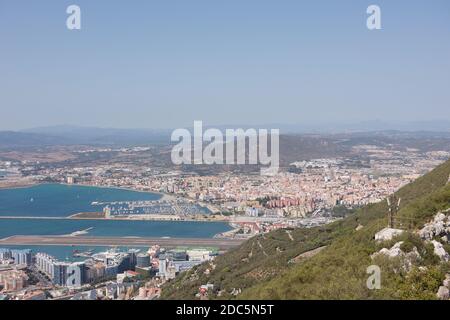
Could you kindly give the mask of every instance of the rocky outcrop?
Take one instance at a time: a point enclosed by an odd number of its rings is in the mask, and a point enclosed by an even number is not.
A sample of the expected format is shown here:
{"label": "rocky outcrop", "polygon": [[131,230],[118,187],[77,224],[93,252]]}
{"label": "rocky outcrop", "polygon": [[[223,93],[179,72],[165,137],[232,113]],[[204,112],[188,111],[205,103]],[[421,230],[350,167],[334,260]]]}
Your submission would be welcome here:
{"label": "rocky outcrop", "polygon": [[389,228],[385,228],[375,234],[375,240],[378,242],[388,241],[393,239],[393,238],[398,236],[404,233],[404,230],[398,229]]}
{"label": "rocky outcrop", "polygon": [[448,216],[441,212],[435,215],[433,220],[425,225],[419,232],[419,236],[424,240],[431,240],[437,237],[445,238],[446,239],[450,238],[450,220]]}
{"label": "rocky outcrop", "polygon": [[440,286],[438,291],[437,294],[436,293],[438,299],[445,300],[449,300],[450,296],[450,274],[447,274],[442,284],[442,286]]}
{"label": "rocky outcrop", "polygon": [[443,246],[440,242],[434,240],[430,242],[433,244],[434,248],[434,254],[438,256],[441,260],[446,262],[449,261],[450,257],[448,253],[445,250]]}
{"label": "rocky outcrop", "polygon": [[[448,216],[449,210],[444,212],[440,212],[436,214],[432,221],[424,225],[422,229],[418,231],[418,235],[425,241],[433,244],[434,248],[434,252],[441,260],[446,262],[450,260],[450,255],[446,252],[442,243],[449,243],[450,235],[450,217]],[[441,242],[434,240],[439,238]]]}
{"label": "rocky outcrop", "polygon": [[407,253],[406,253],[401,250],[401,246],[404,242],[397,242],[396,244],[389,249],[385,248],[381,249],[380,251],[375,253],[371,255],[371,258],[374,259],[379,256],[382,255],[386,256],[390,258],[398,258],[402,259],[403,263],[403,269],[409,271],[413,265],[414,262],[421,258],[421,257],[416,247],[414,247],[412,251]]}
{"label": "rocky outcrop", "polygon": [[382,249],[378,252],[374,253],[371,257],[373,259],[377,256],[382,255],[389,256],[387,257],[393,258],[401,256],[405,255],[404,254],[404,253],[401,249],[401,244],[402,246],[403,242],[397,242],[393,247],[389,249],[385,248]]}
{"label": "rocky outcrop", "polygon": [[450,292],[448,288],[444,286],[440,286],[439,291],[438,289],[437,295],[438,299],[444,300],[448,300],[449,298],[449,294]]}
{"label": "rocky outcrop", "polygon": [[443,282],[443,286],[444,286],[450,289],[450,275],[448,274],[447,273],[446,277]]}

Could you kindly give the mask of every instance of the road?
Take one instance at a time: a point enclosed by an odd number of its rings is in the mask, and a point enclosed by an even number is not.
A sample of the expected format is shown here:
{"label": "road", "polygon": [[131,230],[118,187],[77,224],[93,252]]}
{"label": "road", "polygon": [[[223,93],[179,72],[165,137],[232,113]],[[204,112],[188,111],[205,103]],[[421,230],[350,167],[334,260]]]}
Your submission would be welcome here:
{"label": "road", "polygon": [[164,247],[192,246],[193,247],[215,247],[226,250],[239,245],[246,240],[236,239],[196,238],[157,238],[111,237],[99,237],[77,236],[19,236],[19,235],[6,238],[0,240],[0,247],[3,245],[63,245],[94,246],[131,246],[148,247],[157,244]]}

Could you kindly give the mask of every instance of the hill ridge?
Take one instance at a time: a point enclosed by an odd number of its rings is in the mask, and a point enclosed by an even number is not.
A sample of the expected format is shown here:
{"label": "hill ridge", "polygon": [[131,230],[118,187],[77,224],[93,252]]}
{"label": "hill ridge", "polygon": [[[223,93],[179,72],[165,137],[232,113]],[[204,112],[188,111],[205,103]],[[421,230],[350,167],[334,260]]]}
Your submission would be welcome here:
{"label": "hill ridge", "polygon": [[[409,288],[398,289],[400,284],[384,284],[384,290],[371,291],[366,288],[366,269],[372,262],[369,256],[381,248],[373,241],[375,233],[387,225],[386,213],[388,208],[385,201],[362,208],[352,215],[328,225],[307,229],[294,229],[288,233],[284,229],[251,238],[240,246],[219,257],[212,263],[205,263],[179,276],[164,287],[162,297],[168,299],[194,299],[200,285],[208,283],[214,283],[216,290],[209,298],[229,299],[233,298],[254,299],[337,299],[406,298]],[[450,207],[450,187],[448,183],[450,172],[450,160],[394,193],[403,200],[398,216],[416,217],[414,228],[421,226],[440,210]],[[411,298],[431,298],[439,279],[445,276],[445,270],[432,260],[428,266],[433,268],[435,285],[422,292]],[[323,246],[328,246],[315,255],[296,264],[288,263],[296,256]],[[390,277],[401,283],[402,279],[394,277],[387,271]],[[359,225],[364,226],[360,231],[356,230]],[[235,296],[235,291],[243,293]]]}

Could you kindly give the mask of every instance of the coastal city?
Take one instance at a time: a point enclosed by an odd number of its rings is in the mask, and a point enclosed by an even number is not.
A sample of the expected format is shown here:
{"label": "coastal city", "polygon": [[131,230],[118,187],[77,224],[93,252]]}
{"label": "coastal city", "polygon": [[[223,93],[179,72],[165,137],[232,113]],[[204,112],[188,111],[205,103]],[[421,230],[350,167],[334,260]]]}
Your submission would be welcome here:
{"label": "coastal city", "polygon": [[[164,159],[165,147],[138,147],[112,148],[91,146],[87,147],[62,147],[54,152],[23,153],[21,161],[11,151],[0,155],[0,190],[22,191],[23,210],[5,209],[0,213],[1,223],[37,223],[32,231],[26,234],[3,230],[4,238],[0,237],[0,299],[21,300],[59,299],[64,300],[151,300],[159,298],[165,284],[184,272],[207,261],[213,266],[217,256],[255,236],[279,229],[306,228],[327,224],[343,218],[365,205],[379,202],[403,186],[415,180],[450,157],[448,150],[425,150],[387,147],[365,144],[351,146],[351,154],[288,161],[276,176],[261,176],[257,171],[242,172],[239,167],[232,170],[200,168],[183,168],[167,164]],[[33,187],[63,188],[76,201],[93,192],[118,192],[105,198],[94,196],[78,210],[68,213],[58,212],[38,207],[40,199]],[[170,236],[167,225],[155,226],[157,233],[148,230],[137,233],[136,225],[146,223],[188,224],[209,223],[218,231],[179,238]],[[46,235],[45,222],[83,223]],[[205,283],[198,287],[196,299],[208,299],[208,290],[213,290],[214,284]],[[157,153],[152,162],[143,165],[142,160],[149,152]],[[52,254],[49,245],[65,248],[62,255]],[[108,231],[103,222],[121,223],[112,231]],[[127,199],[121,192],[133,192],[131,198]],[[79,157],[86,158],[80,166]],[[131,227],[124,223],[135,223]]]}
{"label": "coastal city", "polygon": [[[450,301],[450,40],[450,0],[351,1],[297,0],[275,1],[42,1],[0,0],[0,89],[0,318],[7,319],[8,305],[15,316],[29,310],[33,315],[55,316],[54,306],[64,308],[61,314],[74,310],[97,317],[90,309],[100,308],[99,317],[132,317],[136,315],[210,319],[234,317],[289,318],[310,308],[315,318],[343,307],[346,318],[353,310],[338,302],[330,308],[319,308],[312,301],[392,301],[433,300]],[[416,312],[409,302],[403,315]],[[376,308],[383,320],[385,308]]]}
{"label": "coastal city", "polygon": [[[160,194],[161,198],[149,201],[127,201],[93,202],[96,212],[80,213],[74,217],[114,218],[166,220],[210,220],[235,222],[273,223],[282,221],[292,224],[301,223],[302,219],[314,217],[332,219],[344,211],[349,210],[380,201],[390,194],[424,174],[444,161],[450,155],[448,151],[420,152],[416,149],[394,150],[368,145],[360,145],[353,147],[355,156],[346,158],[342,157],[304,160],[293,162],[276,176],[268,177],[253,173],[214,172],[201,175],[171,166],[146,167],[132,161],[108,163],[96,162],[95,166],[81,166],[65,165],[63,161],[55,164],[38,161],[0,161],[0,187],[24,186],[45,183],[58,183],[102,187],[113,187]],[[126,155],[130,151],[135,155],[148,150],[146,147],[119,150]],[[97,154],[112,153],[112,149],[99,148],[83,151]],[[335,208],[343,209],[336,213]]]}
{"label": "coastal city", "polygon": [[[315,318],[343,307],[346,318],[353,310],[340,303],[322,309],[310,301],[392,301],[433,300],[450,301],[450,40],[450,0],[351,1],[297,0],[275,1],[42,1],[0,0],[0,115],[0,320],[6,319],[9,306],[15,317],[25,311],[49,317],[70,312],[96,317],[94,309],[99,308],[99,317],[145,316],[212,319],[234,317],[289,318],[310,308]],[[401,314],[416,313],[410,302]],[[385,308],[376,308],[383,320]]]}

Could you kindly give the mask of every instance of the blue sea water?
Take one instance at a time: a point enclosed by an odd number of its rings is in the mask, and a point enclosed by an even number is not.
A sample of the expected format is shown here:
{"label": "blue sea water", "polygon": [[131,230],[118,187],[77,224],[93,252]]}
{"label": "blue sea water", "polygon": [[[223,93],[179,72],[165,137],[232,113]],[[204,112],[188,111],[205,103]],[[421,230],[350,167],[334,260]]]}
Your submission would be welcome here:
{"label": "blue sea water", "polygon": [[[0,219],[0,239],[15,235],[66,235],[78,231],[89,229],[87,236],[145,237],[199,238],[210,238],[219,233],[230,230],[230,226],[226,223],[210,222],[143,221],[111,220],[72,220],[63,218],[76,213],[83,212],[99,211],[99,207],[90,205],[95,201],[103,202],[114,201],[155,200],[159,199],[160,195],[151,193],[137,192],[122,189],[73,186],[54,184],[45,184],[27,188],[7,189],[0,190],[0,216],[60,217],[63,219],[24,219],[16,218]],[[60,259],[73,259],[72,254],[73,250],[85,251],[92,248],[96,251],[105,250],[105,247],[59,246],[16,246],[8,245],[7,248],[30,248],[35,252],[47,252]]]}
{"label": "blue sea water", "polygon": [[15,235],[67,235],[77,231],[85,230],[91,228],[88,232],[87,236],[122,237],[157,237],[190,238],[210,238],[218,233],[230,230],[229,225],[225,223],[213,222],[191,222],[159,221],[139,221],[117,220],[75,220],[69,219],[61,220],[39,219],[20,219],[0,219],[0,239]]}
{"label": "blue sea water", "polygon": [[157,200],[162,197],[158,194],[146,192],[140,192],[115,188],[105,188],[73,185],[51,184],[43,184],[30,187],[10,189],[0,189],[0,216],[30,216],[53,217],[63,217],[82,212],[97,212],[102,210],[102,207],[90,205],[93,202],[131,201],[148,200]]}

